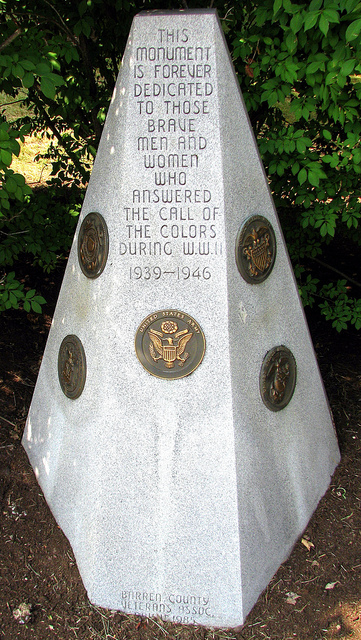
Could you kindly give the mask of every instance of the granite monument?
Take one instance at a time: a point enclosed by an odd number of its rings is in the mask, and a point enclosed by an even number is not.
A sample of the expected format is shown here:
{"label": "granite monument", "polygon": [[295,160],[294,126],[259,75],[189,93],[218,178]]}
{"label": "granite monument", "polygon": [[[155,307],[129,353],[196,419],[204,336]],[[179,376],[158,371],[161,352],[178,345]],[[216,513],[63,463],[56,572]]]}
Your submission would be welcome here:
{"label": "granite monument", "polygon": [[334,428],[278,219],[216,12],[212,10],[140,13],[134,19],[79,221],[22,441],[52,512],[71,543],[85,587],[92,603],[125,612],[214,627],[233,627],[241,623],[299,537],[328,486],[340,457]]}

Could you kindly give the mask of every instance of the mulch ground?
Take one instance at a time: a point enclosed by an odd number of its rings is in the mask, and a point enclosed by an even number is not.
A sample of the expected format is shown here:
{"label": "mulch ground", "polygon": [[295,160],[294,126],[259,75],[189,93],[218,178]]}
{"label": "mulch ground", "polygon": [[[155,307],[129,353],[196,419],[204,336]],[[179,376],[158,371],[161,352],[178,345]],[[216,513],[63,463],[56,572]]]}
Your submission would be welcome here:
{"label": "mulch ground", "polygon": [[52,517],[21,445],[21,438],[62,275],[61,270],[48,277],[38,275],[39,289],[49,302],[43,316],[11,311],[0,316],[0,495],[2,524],[0,538],[0,636],[10,640],[17,638],[41,640],[56,638],[60,640],[125,639],[145,640],[159,638],[189,640],[213,639],[258,640],[329,640],[338,639],[361,640],[361,511],[360,507],[361,413],[361,332],[347,332],[339,336],[317,319],[310,317],[310,326],[321,369],[337,428],[342,458],[329,489],[288,561],[282,565],[248,617],[242,629],[223,631],[171,624],[160,620],[149,620],[97,608],[90,604],[80,578],[70,545]]}

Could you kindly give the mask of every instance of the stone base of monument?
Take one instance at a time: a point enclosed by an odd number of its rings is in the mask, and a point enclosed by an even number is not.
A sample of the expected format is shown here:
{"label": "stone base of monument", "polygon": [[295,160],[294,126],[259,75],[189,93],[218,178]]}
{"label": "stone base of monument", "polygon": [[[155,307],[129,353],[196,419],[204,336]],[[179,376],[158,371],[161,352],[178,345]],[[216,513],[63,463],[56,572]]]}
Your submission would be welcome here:
{"label": "stone base of monument", "polygon": [[76,232],[22,442],[55,518],[70,541],[91,603],[125,612],[214,627],[239,626],[299,537],[328,486],[340,456],[334,429],[282,234],[246,113],[215,11],[148,12],[135,17]]}

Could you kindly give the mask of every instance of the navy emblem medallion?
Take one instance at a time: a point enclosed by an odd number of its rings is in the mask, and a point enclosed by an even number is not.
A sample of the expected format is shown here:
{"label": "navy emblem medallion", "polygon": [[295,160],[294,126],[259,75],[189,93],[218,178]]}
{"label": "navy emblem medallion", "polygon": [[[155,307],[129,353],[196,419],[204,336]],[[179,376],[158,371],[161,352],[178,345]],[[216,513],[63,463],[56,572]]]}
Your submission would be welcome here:
{"label": "navy emblem medallion", "polygon": [[241,227],[237,235],[236,242],[236,264],[241,275],[249,284],[259,284],[268,278],[274,266],[276,255],[276,240],[274,231],[270,222],[264,216],[256,215],[248,219]]}

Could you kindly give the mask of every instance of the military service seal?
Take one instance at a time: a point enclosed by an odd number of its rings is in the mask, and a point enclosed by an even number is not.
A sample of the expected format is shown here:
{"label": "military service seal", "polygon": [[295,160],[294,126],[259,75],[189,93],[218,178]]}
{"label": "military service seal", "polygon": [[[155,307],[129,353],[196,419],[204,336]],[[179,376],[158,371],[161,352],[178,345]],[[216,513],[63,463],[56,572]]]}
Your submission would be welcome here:
{"label": "military service seal", "polygon": [[292,398],[295,389],[297,372],[295,359],[291,351],[286,347],[282,345],[272,348],[266,355],[263,361],[260,374],[260,391],[263,402],[271,411],[279,411],[286,407]]}
{"label": "military service seal", "polygon": [[86,375],[86,359],[83,346],[79,338],[74,335],[68,335],[63,340],[60,347],[58,357],[58,374],[60,385],[64,394],[71,399],[77,399],[81,394],[85,385]]}
{"label": "military service seal", "polygon": [[167,309],[152,313],[143,320],[137,330],[135,340],[135,348],[137,357],[145,369],[154,376],[170,380],[182,378],[192,373],[199,365],[203,358],[205,350],[205,338],[202,330],[198,322],[188,314],[177,310]]}
{"label": "military service seal", "polygon": [[98,213],[92,212],[85,217],[80,227],[78,239],[78,257],[80,266],[83,272],[88,278],[95,279],[101,274],[105,267],[108,255],[109,242],[107,226],[103,217]]}
{"label": "military service seal", "polygon": [[236,261],[239,272],[246,281],[251,284],[258,284],[264,281],[270,274],[274,265],[276,254],[276,241],[274,231],[269,221],[265,218],[259,215],[255,215],[248,219],[240,229],[237,235],[236,242]]}

